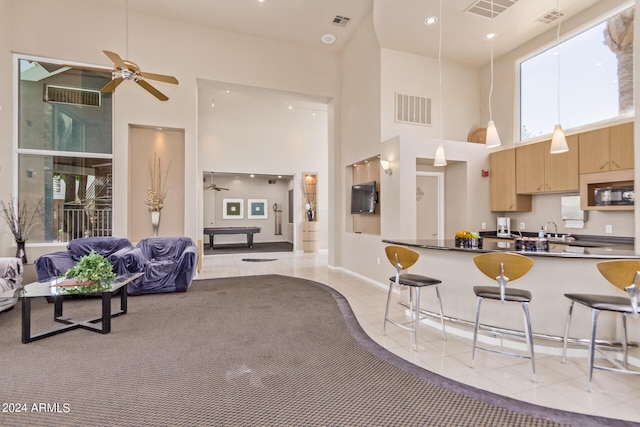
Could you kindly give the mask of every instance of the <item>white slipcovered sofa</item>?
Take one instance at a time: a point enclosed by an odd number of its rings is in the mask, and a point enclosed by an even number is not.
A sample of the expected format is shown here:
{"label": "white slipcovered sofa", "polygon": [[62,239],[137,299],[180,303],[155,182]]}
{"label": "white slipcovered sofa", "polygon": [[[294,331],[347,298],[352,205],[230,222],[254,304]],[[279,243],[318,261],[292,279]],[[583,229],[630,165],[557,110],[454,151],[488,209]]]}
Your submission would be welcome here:
{"label": "white slipcovered sofa", "polygon": [[[20,258],[7,258],[0,257],[0,294],[9,291],[22,287],[23,273],[23,266]],[[17,301],[17,297],[4,297],[0,299],[0,312],[13,308]]]}

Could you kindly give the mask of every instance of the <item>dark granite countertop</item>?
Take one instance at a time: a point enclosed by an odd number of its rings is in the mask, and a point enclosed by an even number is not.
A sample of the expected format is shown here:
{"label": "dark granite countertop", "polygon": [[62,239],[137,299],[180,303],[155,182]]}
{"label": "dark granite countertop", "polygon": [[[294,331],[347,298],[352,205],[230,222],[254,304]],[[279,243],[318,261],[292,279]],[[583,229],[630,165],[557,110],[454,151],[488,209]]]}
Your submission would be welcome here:
{"label": "dark granite countertop", "polygon": [[383,239],[383,243],[395,244],[405,246],[429,249],[458,251],[480,253],[499,251],[518,253],[530,256],[539,256],[569,258],[623,259],[640,259],[640,255],[636,254],[632,243],[625,243],[628,239],[622,243],[614,241],[609,242],[581,239],[570,242],[550,242],[548,251],[528,251],[516,250],[511,238],[503,241],[487,241],[483,238],[482,248],[470,248],[456,247],[455,239],[447,239],[443,241],[433,240],[389,239]]}

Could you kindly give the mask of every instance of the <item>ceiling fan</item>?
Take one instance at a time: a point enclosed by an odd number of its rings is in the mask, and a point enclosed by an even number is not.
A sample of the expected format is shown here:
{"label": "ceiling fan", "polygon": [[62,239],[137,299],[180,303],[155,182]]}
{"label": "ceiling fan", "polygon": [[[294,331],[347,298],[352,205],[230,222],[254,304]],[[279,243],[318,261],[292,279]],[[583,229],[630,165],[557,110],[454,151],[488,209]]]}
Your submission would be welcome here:
{"label": "ceiling fan", "polygon": [[229,189],[227,188],[219,187],[215,184],[211,184],[209,185],[204,187],[205,190],[212,190],[219,191],[224,190],[228,191]]}
{"label": "ceiling fan", "polygon": [[106,50],[102,50],[105,54],[114,64],[114,68],[112,72],[113,79],[100,90],[103,92],[114,92],[117,87],[125,80],[131,80],[138,84],[157,98],[162,101],[170,99],[146,81],[148,79],[177,85],[178,81],[175,77],[171,76],[145,72],[141,71],[138,65],[128,60],[123,59],[116,53]]}

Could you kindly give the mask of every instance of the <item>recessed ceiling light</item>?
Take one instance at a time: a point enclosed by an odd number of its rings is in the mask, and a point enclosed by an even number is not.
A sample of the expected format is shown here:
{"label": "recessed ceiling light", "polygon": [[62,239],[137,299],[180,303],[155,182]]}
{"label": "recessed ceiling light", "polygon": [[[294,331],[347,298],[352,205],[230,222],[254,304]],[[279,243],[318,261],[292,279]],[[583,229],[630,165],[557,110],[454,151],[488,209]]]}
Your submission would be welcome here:
{"label": "recessed ceiling light", "polygon": [[253,178],[256,176],[253,174],[251,174],[250,177]]}
{"label": "recessed ceiling light", "polygon": [[431,17],[427,17],[424,22],[426,26],[427,25],[431,25],[435,24],[438,20],[438,18],[433,16]]}
{"label": "recessed ceiling light", "polygon": [[491,40],[497,37],[497,34],[495,33],[488,33],[485,37],[486,40]]}
{"label": "recessed ceiling light", "polygon": [[327,44],[333,44],[336,40],[336,36],[332,34],[326,34],[321,37],[321,39],[322,43]]}

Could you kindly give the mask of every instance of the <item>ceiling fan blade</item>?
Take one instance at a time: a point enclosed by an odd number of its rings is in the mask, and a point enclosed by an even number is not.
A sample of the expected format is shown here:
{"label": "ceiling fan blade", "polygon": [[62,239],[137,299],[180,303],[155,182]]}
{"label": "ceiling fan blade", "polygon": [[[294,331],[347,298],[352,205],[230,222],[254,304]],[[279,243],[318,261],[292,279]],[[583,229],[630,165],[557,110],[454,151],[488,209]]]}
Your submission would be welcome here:
{"label": "ceiling fan blade", "polygon": [[103,49],[103,53],[117,66],[123,69],[128,69],[128,67],[122,58],[116,53],[110,51],[104,50]]}
{"label": "ceiling fan blade", "polygon": [[169,98],[144,80],[137,80],[136,83],[158,98],[159,100],[163,101],[167,101]]}
{"label": "ceiling fan blade", "polygon": [[116,78],[107,83],[104,87],[101,88],[101,92],[111,92],[115,91],[115,90],[119,84],[123,82],[125,80],[122,78]]}
{"label": "ceiling fan blade", "polygon": [[102,68],[83,66],[77,65],[64,64],[63,66],[72,69],[86,70],[87,71],[101,72],[103,73],[112,71],[112,69],[108,69]]}
{"label": "ceiling fan blade", "polygon": [[164,75],[152,73],[144,72],[140,72],[140,75],[145,78],[173,84],[178,84],[178,79],[173,76]]}

